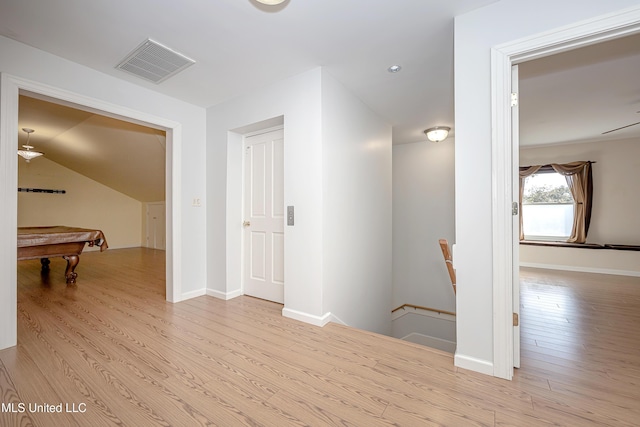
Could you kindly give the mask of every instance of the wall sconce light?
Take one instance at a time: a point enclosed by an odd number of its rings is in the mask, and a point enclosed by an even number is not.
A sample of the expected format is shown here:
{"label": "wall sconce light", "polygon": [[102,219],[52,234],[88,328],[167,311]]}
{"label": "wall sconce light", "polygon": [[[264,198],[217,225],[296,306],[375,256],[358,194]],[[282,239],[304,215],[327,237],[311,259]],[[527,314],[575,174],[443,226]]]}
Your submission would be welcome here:
{"label": "wall sconce light", "polygon": [[434,142],[438,142],[442,141],[446,139],[451,129],[450,127],[442,126],[437,126],[428,129],[424,131],[425,134],[430,141]]}

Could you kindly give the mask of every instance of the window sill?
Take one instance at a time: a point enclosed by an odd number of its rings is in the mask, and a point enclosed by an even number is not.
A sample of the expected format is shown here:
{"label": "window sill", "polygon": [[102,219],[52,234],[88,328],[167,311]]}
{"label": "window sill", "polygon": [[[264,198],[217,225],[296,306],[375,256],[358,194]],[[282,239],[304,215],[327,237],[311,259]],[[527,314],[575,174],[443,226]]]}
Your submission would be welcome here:
{"label": "window sill", "polygon": [[619,250],[636,251],[640,251],[640,245],[627,245],[607,244],[585,243],[574,243],[551,241],[541,241],[523,240],[519,242],[522,245],[538,246],[557,247],[565,247],[587,249],[606,249]]}

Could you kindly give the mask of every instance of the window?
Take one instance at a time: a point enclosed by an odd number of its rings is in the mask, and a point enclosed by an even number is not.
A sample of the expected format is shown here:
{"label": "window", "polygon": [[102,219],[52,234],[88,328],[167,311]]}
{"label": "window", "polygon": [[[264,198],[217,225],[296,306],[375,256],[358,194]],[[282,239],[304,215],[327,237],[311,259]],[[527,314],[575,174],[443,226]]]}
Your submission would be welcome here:
{"label": "window", "polygon": [[565,177],[555,172],[547,172],[537,173],[526,178],[524,185],[524,192],[522,202],[522,223],[525,240],[566,240],[571,235],[574,217],[574,201],[566,181]]}

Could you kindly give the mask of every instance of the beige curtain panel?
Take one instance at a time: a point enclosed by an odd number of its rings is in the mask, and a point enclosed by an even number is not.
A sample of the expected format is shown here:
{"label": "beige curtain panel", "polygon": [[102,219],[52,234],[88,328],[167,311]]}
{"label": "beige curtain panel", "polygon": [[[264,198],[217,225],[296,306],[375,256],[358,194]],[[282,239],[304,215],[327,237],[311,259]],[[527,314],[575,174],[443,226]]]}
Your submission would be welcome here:
{"label": "beige curtain panel", "polygon": [[[564,176],[566,180],[574,201],[574,220],[571,234],[566,242],[577,243],[585,243],[591,219],[592,202],[593,196],[592,162],[588,161],[577,161],[570,163],[520,167],[520,206],[522,205],[522,201],[524,189],[524,182],[527,177],[541,170],[548,170],[552,169],[556,172]],[[520,211],[520,240],[524,239],[523,227],[522,208]]]}
{"label": "beige curtain panel", "polygon": [[525,181],[527,177],[532,175],[539,171],[542,167],[542,165],[534,166],[520,167],[519,176],[519,207],[520,205],[519,214],[519,239],[524,240],[523,222],[522,205],[523,200],[524,188]]}

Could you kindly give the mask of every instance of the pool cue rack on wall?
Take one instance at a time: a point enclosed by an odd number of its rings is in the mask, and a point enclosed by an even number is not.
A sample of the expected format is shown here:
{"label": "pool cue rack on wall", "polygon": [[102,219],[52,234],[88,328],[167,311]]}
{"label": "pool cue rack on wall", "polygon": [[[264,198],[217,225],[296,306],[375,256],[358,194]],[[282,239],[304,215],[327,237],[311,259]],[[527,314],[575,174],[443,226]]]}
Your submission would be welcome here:
{"label": "pool cue rack on wall", "polygon": [[65,194],[66,190],[47,189],[31,188],[22,188],[18,187],[18,192],[25,192],[38,193],[59,194]]}

